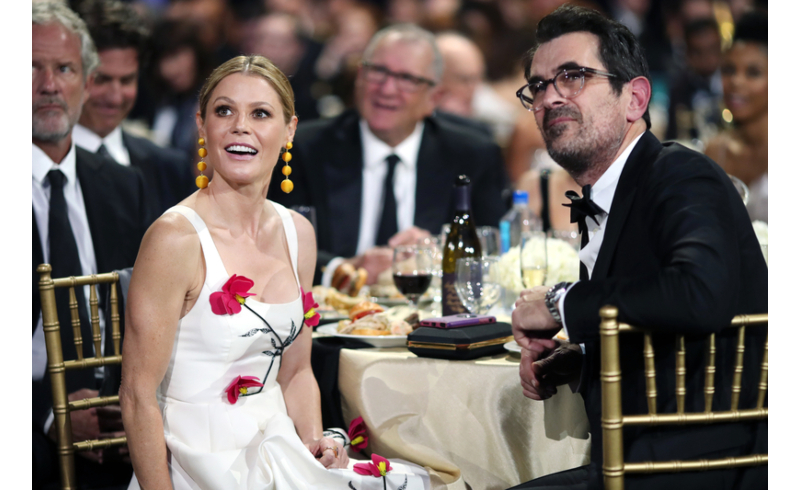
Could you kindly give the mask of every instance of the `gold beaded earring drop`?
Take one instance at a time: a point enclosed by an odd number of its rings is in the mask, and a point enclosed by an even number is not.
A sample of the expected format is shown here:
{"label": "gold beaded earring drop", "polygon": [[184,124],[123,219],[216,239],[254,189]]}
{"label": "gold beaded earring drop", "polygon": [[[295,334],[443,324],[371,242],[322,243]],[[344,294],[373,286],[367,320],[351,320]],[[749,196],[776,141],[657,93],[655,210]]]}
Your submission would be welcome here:
{"label": "gold beaded earring drop", "polygon": [[[197,165],[198,170],[202,173],[196,178],[196,186],[201,189],[208,187],[209,180],[207,176],[203,175],[202,171],[206,170],[207,166],[206,162],[201,160]],[[206,157],[207,153],[206,147],[204,149],[205,141],[202,137],[198,139],[198,144],[201,146],[198,150],[198,154],[202,159]]]}
{"label": "gold beaded earring drop", "polygon": [[289,177],[292,171],[292,170],[289,164],[292,158],[292,156],[289,151],[292,149],[293,145],[291,142],[287,142],[282,158],[285,163],[284,167],[282,168],[282,172],[285,177],[285,180],[281,182],[281,187],[282,191],[288,194],[293,190],[293,184]]}

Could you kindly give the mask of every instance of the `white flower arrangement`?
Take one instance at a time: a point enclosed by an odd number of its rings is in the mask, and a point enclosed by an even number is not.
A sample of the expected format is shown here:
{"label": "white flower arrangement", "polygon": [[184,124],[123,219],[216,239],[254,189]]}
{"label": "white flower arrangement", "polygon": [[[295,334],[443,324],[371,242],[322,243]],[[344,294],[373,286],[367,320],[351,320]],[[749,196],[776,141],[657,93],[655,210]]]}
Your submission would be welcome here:
{"label": "white flower arrangement", "polygon": [[[547,270],[545,282],[548,286],[564,281],[573,282],[579,280],[580,261],[576,250],[568,242],[555,238],[548,238],[546,242],[547,248]],[[505,289],[517,295],[524,289],[521,277],[520,266],[520,247],[516,246],[509,249],[509,251],[501,256],[498,265],[500,283]],[[535,242],[529,242],[530,246],[526,246],[525,253],[527,258],[529,254],[533,255],[542,251],[543,247],[535,246]]]}
{"label": "white flower arrangement", "polygon": [[765,260],[768,264],[768,224],[760,220],[752,221],[752,223],[755,233],[763,252]]}

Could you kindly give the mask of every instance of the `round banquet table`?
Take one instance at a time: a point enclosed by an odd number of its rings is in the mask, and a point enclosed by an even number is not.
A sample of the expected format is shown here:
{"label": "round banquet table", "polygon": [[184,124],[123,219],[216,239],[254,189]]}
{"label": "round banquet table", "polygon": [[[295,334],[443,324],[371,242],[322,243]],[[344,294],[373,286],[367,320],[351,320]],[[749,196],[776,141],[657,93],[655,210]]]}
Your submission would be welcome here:
{"label": "round banquet table", "polygon": [[572,393],[567,385],[560,387],[555,396],[543,402],[531,400],[523,396],[518,374],[519,358],[518,354],[502,354],[469,361],[452,361],[418,357],[403,347],[393,348],[341,349],[339,356],[338,385],[344,419],[348,422],[361,415],[368,426],[370,440],[364,454],[376,453],[387,458],[401,458],[429,468],[432,476],[432,488],[463,489],[503,489],[540,476],[587,464],[590,457],[590,439],[588,422],[580,395]]}

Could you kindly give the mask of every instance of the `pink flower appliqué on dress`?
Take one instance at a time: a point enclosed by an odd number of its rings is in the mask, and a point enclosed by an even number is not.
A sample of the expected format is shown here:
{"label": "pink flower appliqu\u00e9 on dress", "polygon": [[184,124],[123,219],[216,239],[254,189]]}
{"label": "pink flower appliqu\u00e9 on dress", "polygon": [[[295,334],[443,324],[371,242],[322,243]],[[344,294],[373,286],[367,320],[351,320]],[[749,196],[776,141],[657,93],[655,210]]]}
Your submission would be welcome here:
{"label": "pink flower appliqu\u00e9 on dress", "polygon": [[362,417],[359,416],[351,422],[348,432],[348,436],[350,439],[350,446],[356,450],[360,450],[366,447],[368,443],[367,429]]}
{"label": "pink flower appliqu\u00e9 on dress", "polygon": [[256,295],[247,291],[254,286],[254,281],[244,276],[233,274],[223,286],[221,291],[212,293],[209,298],[211,308],[213,313],[219,315],[230,314],[230,315],[239,313],[246,297]]}
{"label": "pink flower appliqu\u00e9 on dress", "polygon": [[314,300],[312,292],[305,293],[301,286],[301,294],[303,298],[303,308],[305,321],[305,325],[312,327],[319,325],[320,315],[315,308],[320,307]]}
{"label": "pink flower appliqu\u00e9 on dress", "polygon": [[380,478],[381,477],[385,477],[392,469],[389,461],[385,458],[374,453],[371,458],[373,462],[367,463],[361,463],[355,464],[353,468],[355,472],[361,475],[369,475]]}
{"label": "pink flower appliqu\u00e9 on dress", "polygon": [[247,388],[252,387],[264,387],[257,377],[251,376],[239,376],[226,388],[228,403],[235,404],[238,400],[239,396],[247,394]]}

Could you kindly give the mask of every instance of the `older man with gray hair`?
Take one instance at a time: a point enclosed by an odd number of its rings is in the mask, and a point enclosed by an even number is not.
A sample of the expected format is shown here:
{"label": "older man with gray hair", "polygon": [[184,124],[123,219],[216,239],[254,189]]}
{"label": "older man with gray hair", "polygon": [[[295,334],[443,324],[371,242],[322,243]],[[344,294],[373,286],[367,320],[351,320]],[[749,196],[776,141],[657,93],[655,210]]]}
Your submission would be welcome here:
{"label": "older man with gray hair", "polygon": [[432,115],[439,95],[443,69],[443,59],[432,33],[413,25],[403,24],[388,27],[378,32],[366,48],[357,76],[355,89],[357,110],[346,111],[338,117],[299,125],[294,142],[291,179],[295,182],[292,194],[283,194],[277,187],[282,179],[278,165],[269,197],[286,205],[315,206],[317,216],[318,272],[314,282],[342,286],[334,277],[340,277],[342,270],[363,268],[367,273],[367,284],[375,283],[379,273],[391,267],[392,248],[431,233],[437,234],[454,215],[453,184],[458,174],[466,174],[477,184],[473,186],[472,201],[476,224],[496,226],[505,210],[501,195],[507,181],[499,148],[489,137],[470,128]]}
{"label": "older man with gray hair", "polygon": [[[43,263],[51,264],[53,277],[78,276],[132,267],[149,219],[144,200],[144,182],[140,172],[75,147],[71,134],[87,96],[86,87],[98,62],[97,52],[84,23],[75,13],[60,3],[39,1],[32,6],[32,120],[33,299],[32,330],[33,487],[38,489],[58,479],[50,381],[46,373],[47,356],[45,348],[36,267]],[[81,452],[75,464],[79,480],[84,488],[103,487],[130,479],[131,465],[119,461],[119,453]],[[95,438],[122,431],[119,408],[105,407],[70,414],[75,438]],[[103,371],[93,372],[67,372],[66,379],[70,400],[96,396],[99,390],[107,389]],[[59,320],[65,359],[78,357],[72,338],[67,291],[57,293]],[[84,338],[90,338],[87,295],[79,288],[76,293]],[[84,341],[83,353],[86,358],[94,355],[92,344]],[[110,341],[110,335],[105,335],[104,341]]]}

